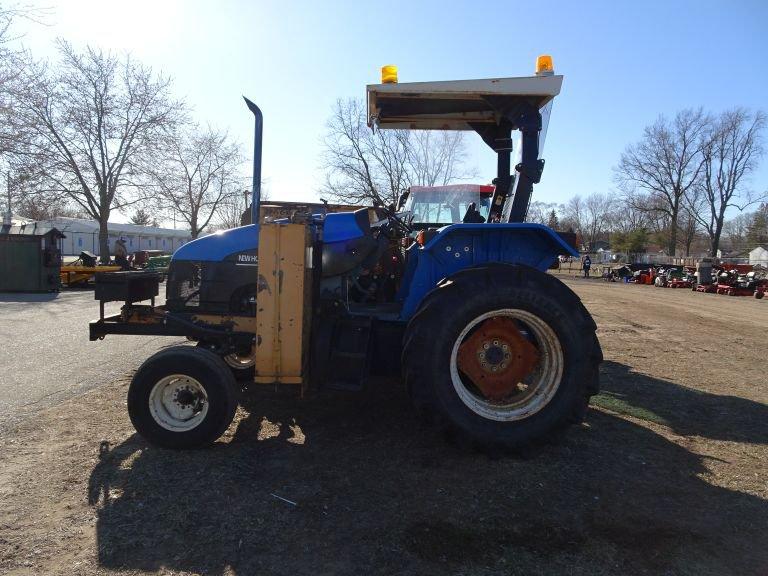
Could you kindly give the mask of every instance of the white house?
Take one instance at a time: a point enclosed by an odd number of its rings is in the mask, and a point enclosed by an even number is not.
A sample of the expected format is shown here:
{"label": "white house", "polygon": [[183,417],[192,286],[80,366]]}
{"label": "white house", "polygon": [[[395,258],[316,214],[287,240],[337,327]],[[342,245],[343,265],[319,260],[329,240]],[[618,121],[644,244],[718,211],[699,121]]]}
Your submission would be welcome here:
{"label": "white house", "polygon": [[[171,253],[192,239],[190,231],[110,222],[108,225],[110,253],[113,253],[115,242],[122,237],[125,241],[129,254],[141,250],[161,250]],[[61,241],[61,249],[62,255],[78,255],[85,250],[99,256],[99,226],[97,221],[64,217],[58,217],[51,219],[28,223],[25,226],[36,226],[42,228],[56,228],[65,234],[66,238]]]}
{"label": "white house", "polygon": [[764,266],[768,266],[768,246],[758,246],[749,252],[749,264],[753,265],[760,264]]}

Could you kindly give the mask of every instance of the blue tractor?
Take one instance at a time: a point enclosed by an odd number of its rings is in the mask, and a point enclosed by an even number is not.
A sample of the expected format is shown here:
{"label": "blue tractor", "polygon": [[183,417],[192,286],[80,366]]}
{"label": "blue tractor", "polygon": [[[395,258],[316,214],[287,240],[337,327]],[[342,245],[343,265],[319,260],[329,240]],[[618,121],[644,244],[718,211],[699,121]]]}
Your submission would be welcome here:
{"label": "blue tractor", "polygon": [[[576,295],[547,271],[562,255],[577,256],[572,240],[545,226],[524,222],[533,187],[540,179],[544,164],[539,154],[554,97],[559,93],[563,77],[553,74],[550,59],[542,58],[533,77],[411,83],[391,81],[366,87],[370,129],[475,130],[498,156],[494,195],[481,206],[470,201],[461,222],[437,228],[412,228],[409,212],[381,204],[346,213],[298,214],[287,220],[259,222],[262,118],[258,106],[246,100],[255,117],[252,224],[200,238],[175,251],[168,270],[165,305],[155,306],[160,277],[151,272],[114,273],[97,278],[96,298],[101,301],[101,316],[89,326],[92,341],[110,334],[183,335],[198,345],[169,347],[147,359],[134,375],[128,394],[128,412],[137,431],[151,443],[174,448],[196,447],[215,441],[233,421],[243,378],[258,383],[293,386],[302,393],[325,389],[360,390],[367,384],[393,380],[370,375],[400,375],[416,409],[431,421],[465,437],[478,446],[513,449],[540,441],[583,419],[590,396],[598,392],[601,354],[594,321]],[[120,315],[104,316],[104,301],[124,301]]]}

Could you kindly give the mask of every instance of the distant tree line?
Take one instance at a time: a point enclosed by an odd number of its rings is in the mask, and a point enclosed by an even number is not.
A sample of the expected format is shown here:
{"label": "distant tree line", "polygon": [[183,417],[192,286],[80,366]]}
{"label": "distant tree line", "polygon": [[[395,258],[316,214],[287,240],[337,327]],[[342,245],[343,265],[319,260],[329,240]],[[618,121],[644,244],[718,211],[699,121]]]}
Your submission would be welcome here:
{"label": "distant tree line", "polygon": [[126,55],[114,54],[89,46],[79,49],[60,39],[57,45],[58,57],[53,61],[41,60],[19,46],[11,31],[15,20],[36,16],[29,10],[6,9],[0,4],[0,168],[6,175],[9,200],[16,212],[37,219],[64,215],[92,218],[98,222],[100,250],[104,259],[109,256],[107,222],[115,211],[132,216],[132,221],[143,224],[175,219],[190,229],[193,238],[218,222],[227,205],[241,201],[244,182],[240,175],[241,148],[226,132],[193,122],[188,104],[173,95],[172,80]]}
{"label": "distant tree line", "polygon": [[661,116],[651,125],[645,128],[639,141],[627,146],[614,170],[618,191],[614,193],[594,193],[585,197],[575,196],[562,205],[533,202],[528,220],[544,223],[556,222],[560,228],[577,232],[586,250],[593,249],[600,240],[609,241],[614,250],[630,253],[642,252],[650,242],[662,245],[668,255],[691,254],[694,245],[705,242],[707,253],[715,257],[724,242],[729,248],[740,250],[767,242],[766,218],[768,191],[753,189],[751,179],[764,152],[763,135],[766,124],[766,113],[737,108],[714,115],[692,109],[680,111],[671,119]]}

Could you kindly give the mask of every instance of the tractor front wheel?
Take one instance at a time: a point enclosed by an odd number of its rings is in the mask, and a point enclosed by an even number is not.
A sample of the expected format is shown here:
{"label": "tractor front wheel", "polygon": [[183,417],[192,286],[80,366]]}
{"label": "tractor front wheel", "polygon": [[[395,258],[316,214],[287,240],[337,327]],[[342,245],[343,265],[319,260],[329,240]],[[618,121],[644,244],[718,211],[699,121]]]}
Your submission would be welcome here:
{"label": "tractor front wheel", "polygon": [[532,268],[496,265],[464,271],[442,283],[428,295],[410,322],[405,338],[403,363],[406,382],[414,402],[421,411],[480,445],[516,448],[541,440],[582,419],[589,399],[599,389],[599,366],[602,356],[594,322],[575,294],[559,280]]}
{"label": "tractor front wheel", "polygon": [[210,444],[220,437],[232,421],[238,404],[236,383],[231,371],[222,359],[212,352],[200,347],[178,346],[160,351],[145,361],[134,376],[128,391],[128,410],[130,418],[137,432],[152,444],[168,448],[193,448]]}

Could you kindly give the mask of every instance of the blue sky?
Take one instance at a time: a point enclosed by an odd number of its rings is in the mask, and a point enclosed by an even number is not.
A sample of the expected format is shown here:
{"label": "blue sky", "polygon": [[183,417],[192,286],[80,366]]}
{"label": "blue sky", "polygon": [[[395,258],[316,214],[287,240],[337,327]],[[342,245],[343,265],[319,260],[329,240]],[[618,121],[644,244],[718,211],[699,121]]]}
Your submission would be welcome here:
{"label": "blue sky", "polygon": [[[563,202],[573,195],[613,189],[612,169],[625,145],[639,138],[643,129],[661,113],[673,114],[681,108],[702,106],[716,112],[736,105],[768,109],[768,78],[765,61],[768,54],[768,1],[645,1],[641,2],[391,1],[378,3],[355,1],[151,1],[112,2],[40,0],[40,6],[53,7],[48,26],[25,26],[24,43],[40,56],[52,55],[52,42],[58,35],[78,45],[88,44],[131,54],[174,78],[176,92],[192,105],[197,120],[228,129],[251,152],[251,117],[239,96],[247,95],[261,106],[265,114],[264,174],[272,199],[314,199],[322,179],[320,140],[333,102],[339,97],[364,96],[366,83],[378,82],[380,65],[397,64],[401,82],[532,75],[536,55],[547,53],[553,55],[556,72],[565,76],[562,92],[555,102],[544,154],[547,164],[542,182],[535,190],[534,201]],[[494,177],[495,157],[475,135],[470,137],[471,164],[478,168],[481,182]],[[758,190],[768,189],[768,158],[751,183]]]}

